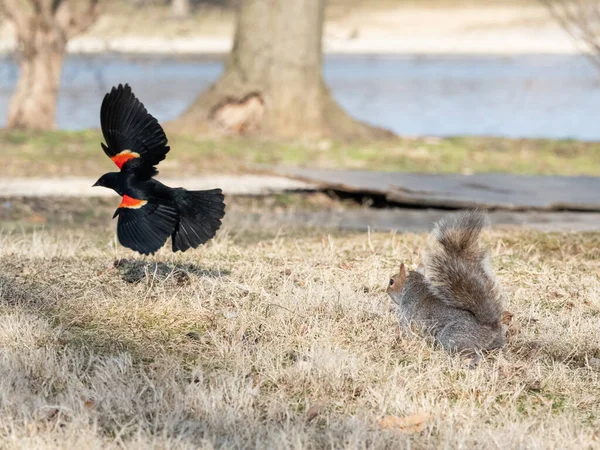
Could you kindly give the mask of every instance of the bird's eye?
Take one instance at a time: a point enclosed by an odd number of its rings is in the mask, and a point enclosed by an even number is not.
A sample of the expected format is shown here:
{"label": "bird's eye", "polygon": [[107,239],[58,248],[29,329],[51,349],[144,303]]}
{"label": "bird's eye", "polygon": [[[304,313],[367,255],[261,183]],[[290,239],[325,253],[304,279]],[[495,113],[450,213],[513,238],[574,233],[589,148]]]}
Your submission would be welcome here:
{"label": "bird's eye", "polygon": [[394,284],[394,280],[392,279],[390,279],[389,284],[391,286],[395,285]]}

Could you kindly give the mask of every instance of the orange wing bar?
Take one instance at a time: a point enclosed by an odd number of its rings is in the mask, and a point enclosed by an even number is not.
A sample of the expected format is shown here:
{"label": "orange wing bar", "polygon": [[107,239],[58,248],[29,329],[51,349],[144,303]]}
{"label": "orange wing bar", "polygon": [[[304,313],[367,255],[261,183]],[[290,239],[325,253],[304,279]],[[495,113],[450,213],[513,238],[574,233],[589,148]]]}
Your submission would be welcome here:
{"label": "orange wing bar", "polygon": [[139,209],[140,208],[146,204],[147,204],[147,200],[142,200],[136,199],[126,195],[123,195],[123,197],[122,201],[118,207],[119,208]]}
{"label": "orange wing bar", "polygon": [[140,153],[133,152],[130,150],[123,150],[118,154],[110,158],[117,165],[120,170],[124,164],[131,159],[137,158],[140,157]]}

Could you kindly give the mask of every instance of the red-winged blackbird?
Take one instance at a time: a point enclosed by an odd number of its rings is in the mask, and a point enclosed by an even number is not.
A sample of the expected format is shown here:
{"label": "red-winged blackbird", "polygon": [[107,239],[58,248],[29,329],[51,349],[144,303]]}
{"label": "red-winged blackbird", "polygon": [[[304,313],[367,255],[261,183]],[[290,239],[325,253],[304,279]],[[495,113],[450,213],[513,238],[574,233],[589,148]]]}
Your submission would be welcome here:
{"label": "red-winged blackbird", "polygon": [[101,144],[104,151],[119,168],[120,172],[105,173],[94,185],[110,188],[123,197],[113,217],[119,216],[117,230],[118,238],[121,244],[142,254],[152,254],[162,247],[170,235],[173,251],[185,251],[190,248],[195,248],[211,239],[219,228],[225,213],[224,197],[220,189],[189,191],[182,188],[171,188],[152,178],[159,173],[154,166],[165,158],[170,149],[165,133],[158,122],[135,96],[129,85],[120,85],[106,95],[101,106],[100,118],[102,131],[106,144]]}

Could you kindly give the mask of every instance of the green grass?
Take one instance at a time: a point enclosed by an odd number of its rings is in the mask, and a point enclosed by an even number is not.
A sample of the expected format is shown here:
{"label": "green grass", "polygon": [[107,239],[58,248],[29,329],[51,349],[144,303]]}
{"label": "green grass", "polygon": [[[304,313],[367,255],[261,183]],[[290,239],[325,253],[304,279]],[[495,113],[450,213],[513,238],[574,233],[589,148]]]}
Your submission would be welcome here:
{"label": "green grass", "polygon": [[[162,174],[183,176],[205,173],[232,173],[247,172],[260,165],[285,165],[345,169],[446,173],[504,172],[520,174],[600,175],[600,144],[567,140],[535,140],[477,137],[397,139],[392,141],[364,143],[345,143],[329,141],[281,141],[233,138],[213,139],[194,139],[184,136],[170,135],[171,152],[160,168]],[[89,130],[78,132],[59,131],[42,133],[0,131],[0,142],[5,158],[11,162],[0,167],[0,176],[31,176],[40,177],[63,176],[94,176],[114,168],[100,148],[102,138],[99,131]]]}

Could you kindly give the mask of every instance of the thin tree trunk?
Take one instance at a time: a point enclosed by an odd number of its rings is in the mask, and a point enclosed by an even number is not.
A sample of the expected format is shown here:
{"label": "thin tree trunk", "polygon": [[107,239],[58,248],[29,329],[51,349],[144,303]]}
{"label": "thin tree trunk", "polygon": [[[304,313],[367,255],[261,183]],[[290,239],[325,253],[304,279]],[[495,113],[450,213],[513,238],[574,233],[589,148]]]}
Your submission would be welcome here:
{"label": "thin tree trunk", "polygon": [[185,18],[189,16],[190,10],[190,0],[172,0],[171,9],[172,7],[172,15],[176,18]]}
{"label": "thin tree trunk", "polygon": [[18,83],[9,105],[7,127],[12,128],[43,130],[54,128],[57,98],[63,62],[65,57],[67,43],[70,38],[88,29],[99,15],[98,4],[99,0],[0,0],[0,11],[13,22],[19,46],[20,70]]}
{"label": "thin tree trunk", "polygon": [[30,41],[24,43],[24,49],[19,62],[20,75],[16,89],[10,101],[7,125],[10,128],[37,129],[42,130],[55,128],[55,115],[61,72],[65,54],[65,44],[57,41],[52,30],[39,28]]}
{"label": "thin tree trunk", "polygon": [[357,121],[348,116],[333,99],[324,81],[322,73],[322,34],[324,22],[325,0],[243,0],[239,7],[234,44],[226,63],[224,72],[214,85],[200,95],[195,101],[172,126],[181,132],[196,133],[217,129],[225,132],[238,134],[260,132],[266,135],[356,138],[390,137],[393,133]]}

